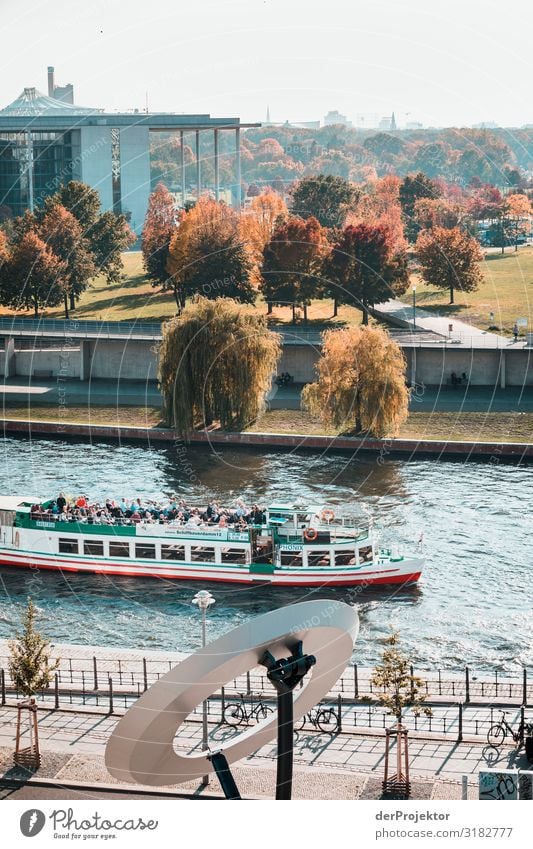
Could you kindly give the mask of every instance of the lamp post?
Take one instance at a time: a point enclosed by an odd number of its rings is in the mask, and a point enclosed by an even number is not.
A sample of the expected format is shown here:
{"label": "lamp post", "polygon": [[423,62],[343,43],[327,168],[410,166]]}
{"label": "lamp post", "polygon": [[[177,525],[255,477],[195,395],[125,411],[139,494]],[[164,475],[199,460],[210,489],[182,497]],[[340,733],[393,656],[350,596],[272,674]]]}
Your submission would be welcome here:
{"label": "lamp post", "polygon": [[413,326],[415,330],[416,328],[416,285],[412,285],[413,303]]}
{"label": "lamp post", "polygon": [[[208,590],[199,590],[192,600],[192,603],[198,606],[202,616],[202,647],[205,648],[206,644],[206,613],[209,607],[215,603],[215,599]],[[208,748],[208,725],[207,702],[205,699],[202,705],[202,748],[205,752]],[[209,783],[209,776],[205,775],[202,779],[202,785],[206,787]]]}

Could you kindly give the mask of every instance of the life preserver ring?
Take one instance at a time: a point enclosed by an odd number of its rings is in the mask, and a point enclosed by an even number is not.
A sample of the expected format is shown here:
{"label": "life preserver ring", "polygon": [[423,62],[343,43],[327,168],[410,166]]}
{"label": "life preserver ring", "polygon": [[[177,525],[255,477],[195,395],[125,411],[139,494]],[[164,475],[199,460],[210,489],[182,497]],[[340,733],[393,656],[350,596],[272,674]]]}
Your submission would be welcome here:
{"label": "life preserver ring", "polygon": [[312,541],[316,540],[318,536],[318,532],[314,527],[309,527],[304,530],[304,538],[308,541]]}
{"label": "life preserver ring", "polygon": [[335,515],[333,510],[330,509],[326,509],[322,511],[321,517],[322,521],[326,521],[328,524],[335,519]]}

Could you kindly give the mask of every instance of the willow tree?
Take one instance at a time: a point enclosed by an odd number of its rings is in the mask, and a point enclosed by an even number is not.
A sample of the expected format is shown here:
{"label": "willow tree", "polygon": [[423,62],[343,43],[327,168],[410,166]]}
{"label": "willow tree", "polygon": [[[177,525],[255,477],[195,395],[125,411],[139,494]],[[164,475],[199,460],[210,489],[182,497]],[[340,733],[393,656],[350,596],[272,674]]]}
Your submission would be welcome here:
{"label": "willow tree", "polygon": [[328,330],[323,335],[322,355],[317,365],[318,381],[305,387],[302,394],[303,407],[321,418],[325,424],[337,427],[353,428],[358,432],[367,432],[378,437],[398,435],[401,424],[407,419],[409,394],[405,381],[405,362],[400,348],[383,329],[376,327],[353,326],[334,330]]}
{"label": "willow tree", "polygon": [[261,410],[281,353],[281,337],[269,331],[264,318],[253,312],[245,310],[234,300],[223,298],[214,300],[198,297],[181,314],[163,325],[163,337],[160,349],[159,377],[168,425],[175,427],[186,439],[196,427],[206,426],[218,421],[223,429],[240,429],[256,420]]}

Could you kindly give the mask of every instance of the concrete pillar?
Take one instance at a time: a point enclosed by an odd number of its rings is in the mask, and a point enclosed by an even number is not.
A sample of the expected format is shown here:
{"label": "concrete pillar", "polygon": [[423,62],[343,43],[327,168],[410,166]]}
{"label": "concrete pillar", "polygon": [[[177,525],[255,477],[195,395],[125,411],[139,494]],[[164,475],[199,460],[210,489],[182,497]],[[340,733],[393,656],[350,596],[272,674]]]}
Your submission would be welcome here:
{"label": "concrete pillar", "polygon": [[411,349],[411,362],[410,379],[410,383],[412,387],[416,386],[416,373],[417,359],[416,348],[413,346]]}
{"label": "concrete pillar", "polygon": [[201,179],[200,156],[200,131],[196,129],[195,134],[195,143],[196,165],[196,183],[197,199],[201,198],[200,197],[201,187]]}
{"label": "concrete pillar", "polygon": [[215,190],[215,198],[218,202],[220,193],[219,188],[219,130],[215,128],[214,133],[214,168]]}
{"label": "concrete pillar", "polygon": [[184,148],[184,133],[182,129],[180,132],[180,161],[181,183],[181,202],[183,208],[185,205],[185,171]]}
{"label": "concrete pillar", "polygon": [[240,128],[236,128],[235,134],[236,152],[236,180],[235,203],[235,207],[239,212],[241,209],[241,165],[240,142]]}
{"label": "concrete pillar", "polygon": [[500,356],[500,387],[505,390],[506,387],[506,352],[502,350]]}
{"label": "concrete pillar", "polygon": [[80,381],[86,381],[90,379],[91,367],[91,341],[82,339],[80,342]]}
{"label": "concrete pillar", "polygon": [[5,340],[4,363],[4,378],[6,379],[16,375],[16,365],[15,342],[13,337],[6,337]]}

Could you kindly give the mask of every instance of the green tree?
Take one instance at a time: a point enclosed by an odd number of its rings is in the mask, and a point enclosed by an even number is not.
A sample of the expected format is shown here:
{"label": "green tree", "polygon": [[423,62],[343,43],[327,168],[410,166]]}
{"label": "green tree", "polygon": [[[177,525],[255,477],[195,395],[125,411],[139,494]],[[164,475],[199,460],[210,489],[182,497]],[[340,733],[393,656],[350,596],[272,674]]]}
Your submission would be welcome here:
{"label": "green tree", "polygon": [[347,213],[355,204],[359,195],[358,189],[344,178],[337,176],[319,174],[318,176],[307,177],[297,182],[292,191],[292,210],[294,214],[304,219],[314,217],[323,227],[338,227],[342,226]]}
{"label": "green tree", "polygon": [[322,353],[317,367],[318,381],[304,387],[302,394],[302,405],[313,414],[319,416],[327,426],[355,428],[356,432],[370,433],[378,437],[397,435],[401,424],[407,419],[409,394],[405,380],[405,362],[401,349],[382,328],[375,327],[351,326],[335,330],[328,330],[323,335]]}
{"label": "green tree", "polygon": [[167,266],[171,239],[176,227],[176,212],[174,198],[163,183],[159,183],[150,196],[142,237],[142,250],[144,267],[150,278],[153,286],[161,286],[166,287],[168,276]]}
{"label": "green tree", "polygon": [[60,204],[56,204],[49,207],[41,222],[39,229],[40,235],[57,258],[64,264],[63,279],[63,293],[65,313],[65,318],[69,318],[69,307],[74,310],[76,300],[87,287],[89,280],[95,275],[95,265],[88,241],[83,235],[81,226],[75,217]]}
{"label": "green tree", "polygon": [[324,263],[323,274],[329,281],[329,292],[338,302],[359,305],[363,312],[363,323],[368,325],[368,308],[378,303],[389,300],[393,295],[400,294],[406,290],[408,283],[407,259],[404,252],[392,253],[390,232],[386,226],[362,223],[355,225],[348,225],[342,232]]}
{"label": "green tree", "polygon": [[261,410],[281,353],[281,341],[279,335],[268,330],[265,318],[243,308],[235,301],[225,298],[213,300],[200,297],[187,306],[181,314],[163,325],[163,337],[160,349],[159,376],[168,424],[176,429],[184,438],[188,438],[195,428],[208,426],[217,420],[223,429],[241,429],[256,420]]}
{"label": "green tree", "polygon": [[399,198],[404,219],[406,235],[410,242],[414,242],[420,230],[415,213],[415,206],[417,201],[423,198],[430,198],[434,199],[440,197],[441,193],[437,185],[422,172],[419,172],[414,175],[407,175],[403,180],[399,189]]}
{"label": "green tree", "polygon": [[11,247],[7,258],[0,269],[0,304],[17,309],[33,309],[36,318],[42,306],[57,306],[62,302],[66,283],[64,278],[67,269],[35,231],[29,231],[21,236]]}
{"label": "green tree", "polygon": [[450,304],[454,304],[454,293],[456,289],[463,292],[475,291],[484,280],[481,268],[483,253],[477,241],[459,228],[448,229],[441,227],[436,227],[431,230],[421,231],[415,246],[416,255],[420,264],[420,270],[423,278],[429,285],[450,290]]}
{"label": "green tree", "polygon": [[272,304],[291,304],[293,309],[293,322],[295,318],[295,304],[301,304],[304,309],[304,320],[307,321],[307,308],[312,299],[321,296],[320,274],[322,261],[327,243],[324,231],[317,219],[312,217],[305,220],[292,216],[281,221],[275,229],[270,240],[264,247],[261,274],[262,280],[261,289],[270,311]]}
{"label": "green tree", "polygon": [[38,631],[35,626],[37,615],[36,608],[32,600],[28,598],[27,607],[22,620],[22,632],[13,640],[9,641],[9,657],[8,664],[10,676],[17,691],[28,697],[32,696],[39,691],[49,687],[53,674],[59,665],[59,659],[52,660],[50,644]]}

